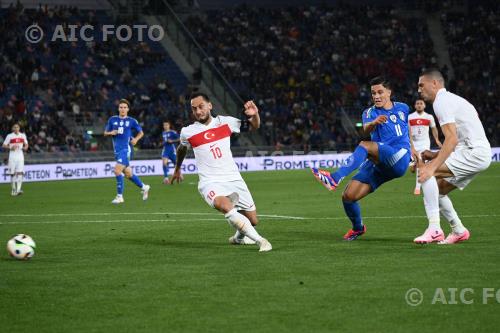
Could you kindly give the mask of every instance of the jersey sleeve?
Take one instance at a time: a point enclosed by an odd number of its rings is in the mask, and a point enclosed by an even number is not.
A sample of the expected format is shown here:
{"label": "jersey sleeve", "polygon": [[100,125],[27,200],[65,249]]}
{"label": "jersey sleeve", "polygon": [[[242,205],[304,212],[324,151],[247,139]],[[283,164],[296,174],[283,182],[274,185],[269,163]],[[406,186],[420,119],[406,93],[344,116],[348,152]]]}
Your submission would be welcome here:
{"label": "jersey sleeve", "polygon": [[241,124],[241,120],[230,116],[221,116],[222,123],[228,124],[230,128],[233,133],[240,133]]}
{"label": "jersey sleeve", "polygon": [[180,144],[189,148],[191,146],[188,140],[188,136],[187,136],[185,128],[183,128],[180,133]]}
{"label": "jersey sleeve", "polygon": [[5,138],[2,144],[3,145],[7,145],[7,147],[10,143],[10,142],[12,135],[10,134],[8,134]]}
{"label": "jersey sleeve", "polygon": [[105,130],[107,132],[109,132],[113,130],[113,118],[109,118],[109,119],[106,125]]}
{"label": "jersey sleeve", "polygon": [[447,105],[442,101],[438,101],[438,102],[433,104],[434,111],[436,115],[441,126],[450,123],[456,123],[454,111],[454,106],[452,105]]}
{"label": "jersey sleeve", "polygon": [[363,124],[369,123],[369,122],[373,121],[376,117],[376,115],[374,113],[372,108],[371,108],[364,110],[362,116],[362,120]]}
{"label": "jersey sleeve", "polygon": [[142,128],[139,123],[136,119],[134,119],[133,125],[132,127],[138,132],[136,133],[142,132]]}
{"label": "jersey sleeve", "polygon": [[430,126],[431,128],[435,128],[436,126],[435,120],[433,115],[430,115]]}

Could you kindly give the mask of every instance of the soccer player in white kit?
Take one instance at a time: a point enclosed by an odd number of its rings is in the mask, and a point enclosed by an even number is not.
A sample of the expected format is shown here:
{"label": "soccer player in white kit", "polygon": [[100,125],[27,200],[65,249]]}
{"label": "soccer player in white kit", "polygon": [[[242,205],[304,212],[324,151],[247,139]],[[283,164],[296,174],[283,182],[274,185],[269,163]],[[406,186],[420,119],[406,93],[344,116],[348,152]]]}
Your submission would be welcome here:
{"label": "soccer player in white kit", "polygon": [[[426,150],[430,150],[429,127],[435,140],[435,141],[440,149],[442,145],[439,139],[438,131],[435,122],[434,118],[432,115],[425,112],[425,103],[423,99],[417,99],[414,104],[415,112],[411,113],[408,118],[411,137],[414,149],[420,154]],[[416,182],[414,192],[415,195],[420,195],[421,185],[418,181],[418,166],[416,169]]]}
{"label": "soccer player in white kit", "polygon": [[[199,178],[198,189],[207,204],[223,213],[229,224],[236,229],[235,235],[229,238],[229,242],[236,245],[243,244],[258,244],[260,253],[272,250],[271,243],[257,233],[254,227],[258,222],[255,205],[249,189],[241,176],[238,168],[232,156],[230,145],[231,133],[240,133],[241,120],[228,116],[211,117],[212,105],[208,96],[202,93],[196,93],[191,96],[191,108],[196,121],[192,124],[183,128],[180,133],[180,143],[177,149],[177,159],[171,183],[179,182],[182,178],[180,169],[187,152],[188,147],[193,147]],[[260,125],[259,110],[252,100],[244,104],[245,112],[251,128],[256,130]]]}
{"label": "soccer player in white kit", "polygon": [[15,196],[19,195],[23,193],[22,188],[21,190],[22,185],[24,169],[24,155],[23,151],[26,151],[28,148],[28,142],[27,138],[25,134],[20,132],[20,125],[16,123],[12,128],[12,133],[8,134],[3,143],[2,147],[9,150],[8,169],[11,176],[11,180],[12,188],[11,195]]}
{"label": "soccer player in white kit", "polygon": [[[436,153],[424,151],[422,158],[431,161],[424,164],[420,162],[419,169],[419,182],[421,182],[424,195],[424,205],[429,221],[429,225],[424,234],[415,239],[415,243],[424,243],[439,242],[439,244],[451,244],[468,240],[471,233],[464,227],[453,206],[447,194],[456,188],[463,190],[471,181],[476,174],[488,168],[491,162],[492,153],[490,144],[486,137],[485,132],[476,110],[473,105],[463,98],[447,91],[444,85],[444,79],[441,73],[435,69],[430,69],[423,72],[419,78],[418,87],[419,94],[425,101],[433,103],[433,107],[445,138],[441,150]],[[440,226],[439,212],[449,221],[452,231],[444,240],[444,234]]]}

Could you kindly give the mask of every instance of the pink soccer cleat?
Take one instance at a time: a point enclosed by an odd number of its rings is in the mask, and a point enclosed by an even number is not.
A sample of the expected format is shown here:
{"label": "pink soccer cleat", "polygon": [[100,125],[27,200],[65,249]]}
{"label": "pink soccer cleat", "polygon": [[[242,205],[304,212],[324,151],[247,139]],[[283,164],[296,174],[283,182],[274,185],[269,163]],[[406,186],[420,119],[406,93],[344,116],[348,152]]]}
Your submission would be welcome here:
{"label": "pink soccer cleat", "polygon": [[453,244],[464,241],[468,240],[470,237],[470,233],[466,228],[465,231],[461,234],[456,234],[453,232],[452,232],[447,236],[445,240],[440,241],[438,244],[444,245],[445,244]]}
{"label": "pink soccer cleat", "polygon": [[435,242],[439,242],[444,240],[444,232],[440,229],[431,229],[427,228],[424,233],[420,236],[414,239],[414,243],[419,244],[425,244]]}
{"label": "pink soccer cleat", "polygon": [[421,192],[420,188],[415,188],[414,191],[414,195],[420,195],[421,193]]}
{"label": "pink soccer cleat", "polygon": [[330,191],[334,191],[337,187],[338,185],[331,176],[330,174],[331,173],[326,170],[319,169],[315,168],[310,168],[315,178],[326,188]]}

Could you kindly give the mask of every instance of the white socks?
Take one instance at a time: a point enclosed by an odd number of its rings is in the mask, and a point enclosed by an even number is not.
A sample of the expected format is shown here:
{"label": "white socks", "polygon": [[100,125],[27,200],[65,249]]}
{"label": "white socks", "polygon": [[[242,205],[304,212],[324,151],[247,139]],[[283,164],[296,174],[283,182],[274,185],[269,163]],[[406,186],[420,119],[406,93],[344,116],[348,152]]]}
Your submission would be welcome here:
{"label": "white socks", "polygon": [[416,182],[415,189],[419,189],[420,191],[421,187],[421,183],[418,182],[419,170],[417,167],[415,170],[416,178]]}
{"label": "white socks", "polygon": [[447,195],[439,195],[439,204],[441,213],[446,219],[449,223],[452,229],[455,234],[462,234],[467,229],[463,225],[455,210],[451,201]]}
{"label": "white socks", "polygon": [[23,178],[23,175],[19,174],[17,175],[16,176],[17,192],[20,192],[21,190]]}
{"label": "white socks", "polygon": [[17,177],[16,175],[12,175],[11,178],[12,193],[16,193],[17,191],[17,186],[16,177]]}
{"label": "white socks", "polygon": [[248,218],[238,212],[234,207],[232,210],[225,214],[225,216],[229,224],[235,228],[238,232],[258,243],[263,239],[257,232],[248,219]]}
{"label": "white socks", "polygon": [[440,224],[440,220],[439,197],[439,190],[436,179],[434,176],[429,179],[426,182],[422,183],[423,197],[425,210],[429,221],[429,228],[434,229],[441,229]]}

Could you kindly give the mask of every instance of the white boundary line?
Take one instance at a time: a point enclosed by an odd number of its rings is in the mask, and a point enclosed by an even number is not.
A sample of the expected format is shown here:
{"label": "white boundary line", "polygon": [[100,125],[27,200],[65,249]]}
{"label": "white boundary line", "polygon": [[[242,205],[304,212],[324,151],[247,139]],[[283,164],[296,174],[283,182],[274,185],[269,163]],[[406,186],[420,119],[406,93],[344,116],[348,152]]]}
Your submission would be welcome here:
{"label": "white boundary line", "polygon": [[[103,220],[72,220],[50,221],[22,221],[0,222],[0,225],[33,224],[49,224],[84,223],[130,223],[153,222],[172,222],[195,221],[223,221],[222,217],[218,218],[196,218],[172,219],[168,218],[162,219],[135,219]],[[338,217],[301,217],[293,216],[271,215],[262,214],[257,216],[265,219],[268,218],[272,219],[311,220],[341,220],[348,219],[344,216]],[[86,213],[82,214],[49,214],[41,215],[21,214],[19,215],[11,214],[7,216],[17,217],[50,216],[84,216],[107,215],[114,215],[110,213],[97,214],[91,213]],[[427,216],[421,215],[413,215],[411,216],[374,216],[364,217],[364,219],[394,219],[417,218],[424,218]],[[141,214],[146,215],[148,214],[153,215],[163,214],[178,215],[217,215],[219,214],[193,213],[119,213],[122,215],[137,215]],[[461,218],[497,217],[500,217],[500,214],[484,214],[480,215],[462,215]]]}

